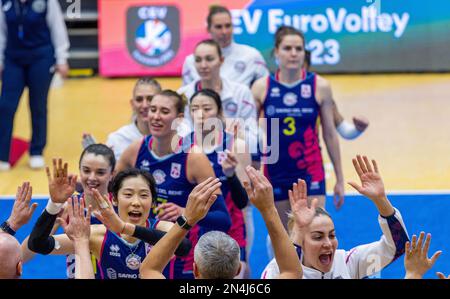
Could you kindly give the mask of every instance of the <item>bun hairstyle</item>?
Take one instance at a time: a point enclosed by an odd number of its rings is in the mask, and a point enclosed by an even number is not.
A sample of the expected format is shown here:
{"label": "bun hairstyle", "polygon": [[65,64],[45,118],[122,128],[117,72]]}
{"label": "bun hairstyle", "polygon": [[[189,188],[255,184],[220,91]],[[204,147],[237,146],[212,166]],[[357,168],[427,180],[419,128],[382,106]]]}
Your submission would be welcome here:
{"label": "bun hairstyle", "polygon": [[207,18],[207,26],[208,30],[211,28],[212,24],[212,19],[214,15],[221,13],[225,13],[229,15],[231,19],[231,14],[230,10],[223,6],[217,5],[211,5],[209,9],[209,12]]}

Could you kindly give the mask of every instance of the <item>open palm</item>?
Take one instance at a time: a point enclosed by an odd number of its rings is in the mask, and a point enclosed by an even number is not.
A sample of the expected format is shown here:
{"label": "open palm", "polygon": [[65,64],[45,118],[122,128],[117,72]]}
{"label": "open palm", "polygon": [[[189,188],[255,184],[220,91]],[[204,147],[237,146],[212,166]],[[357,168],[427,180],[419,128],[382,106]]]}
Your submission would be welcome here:
{"label": "open palm", "polygon": [[308,206],[307,193],[307,189],[306,184],[304,180],[298,179],[298,183],[294,183],[292,190],[288,191],[289,198],[292,212],[293,212],[296,224],[300,227],[305,227],[309,225],[312,221],[314,217],[315,213],[315,209],[317,205],[317,199],[313,199],[309,208]]}
{"label": "open palm", "polygon": [[46,171],[48,180],[49,188],[49,192],[51,200],[56,203],[65,203],[68,198],[74,193],[76,185],[76,176],[70,175],[68,173],[68,166],[65,162],[63,167],[62,159],[53,159],[53,176],[48,167],[46,167]]}
{"label": "open palm", "polygon": [[361,181],[361,186],[354,182],[348,182],[354,188],[361,194],[375,201],[381,199],[385,197],[385,190],[383,182],[381,177],[379,173],[377,164],[375,160],[372,160],[372,165],[366,156],[361,157],[360,155],[357,155],[357,158],[352,160],[356,171]]}

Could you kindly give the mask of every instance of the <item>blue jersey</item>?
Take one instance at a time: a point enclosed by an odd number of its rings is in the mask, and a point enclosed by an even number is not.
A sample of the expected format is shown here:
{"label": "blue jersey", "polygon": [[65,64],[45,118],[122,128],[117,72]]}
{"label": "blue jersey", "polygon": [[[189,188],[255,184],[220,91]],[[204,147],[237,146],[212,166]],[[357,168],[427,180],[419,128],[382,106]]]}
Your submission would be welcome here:
{"label": "blue jersey", "polygon": [[[276,163],[268,164],[264,163],[264,172],[274,186],[275,200],[284,200],[288,198],[288,190],[292,188],[292,184],[299,178],[304,179],[308,186],[308,195],[320,195],[325,194],[325,177],[319,141],[319,123],[320,107],[316,99],[316,74],[302,71],[302,80],[294,86],[288,87],[278,81],[272,76],[268,78],[266,97],[263,106],[264,116],[267,120],[267,144],[273,148],[276,143],[278,144],[278,159]],[[265,159],[274,154],[272,151],[265,155]],[[273,120],[278,120],[278,127],[274,125]]]}
{"label": "blue jersey", "polygon": [[[105,234],[101,249],[100,256],[98,263],[98,269],[101,279],[139,279],[139,269],[141,264],[150,250],[152,246],[140,240],[138,240],[132,244],[128,242],[115,233],[107,230]],[[155,222],[150,224],[147,220],[147,226],[150,225],[153,229]]]}
{"label": "blue jersey", "polygon": [[[246,243],[246,236],[245,223],[243,213],[234,203],[228,184],[226,175],[223,173],[222,162],[226,157],[225,149],[227,149],[231,151],[233,147],[234,139],[232,134],[222,131],[218,137],[220,141],[216,148],[210,152],[206,154],[211,163],[216,176],[221,180],[221,191],[226,203],[227,209],[231,219],[231,226],[227,233],[229,235],[237,241],[242,251],[245,251]],[[196,143],[197,141],[194,131],[191,135],[192,140]],[[242,256],[244,261],[245,254]]]}

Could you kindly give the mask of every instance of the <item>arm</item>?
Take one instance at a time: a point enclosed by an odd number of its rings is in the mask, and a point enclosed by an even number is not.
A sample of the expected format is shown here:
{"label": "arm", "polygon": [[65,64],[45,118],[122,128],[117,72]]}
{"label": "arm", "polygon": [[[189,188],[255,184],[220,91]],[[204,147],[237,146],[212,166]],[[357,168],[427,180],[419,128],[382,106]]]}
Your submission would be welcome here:
{"label": "arm", "polygon": [[61,8],[57,0],[49,0],[48,3],[48,9],[46,18],[49,29],[51,33],[52,42],[54,46],[55,50],[56,61],[58,70],[63,77],[67,77],[68,73],[68,67],[67,60],[70,54],[68,53],[70,45],[63,13],[62,14]]}
{"label": "arm", "polygon": [[192,54],[188,56],[187,56],[184,62],[182,69],[182,73],[183,85],[187,85],[192,82],[199,78],[199,76],[195,68],[194,63],[194,58]]}
{"label": "arm", "polygon": [[259,79],[252,85],[251,90],[253,97],[255,101],[257,116],[260,117],[260,112],[261,108],[263,105],[266,95],[268,77],[267,76]]}
{"label": "arm", "polygon": [[432,259],[428,258],[428,252],[430,244],[431,239],[431,235],[427,234],[423,249],[422,246],[425,233],[421,231],[418,242],[416,243],[417,238],[415,234],[412,237],[412,242],[406,242],[405,246],[406,250],[404,261],[405,268],[406,272],[405,279],[422,279],[423,275],[430,269],[431,269],[440,255],[441,255],[442,251],[435,252],[431,258]]}
{"label": "arm", "polygon": [[143,139],[142,139],[132,143],[122,154],[117,164],[115,169],[115,173],[117,173],[126,169],[135,167],[135,165],[140,147],[143,141]]}
{"label": "arm", "polygon": [[394,209],[389,200],[387,199],[383,182],[379,173],[378,166],[374,159],[371,164],[366,156],[358,156],[352,160],[355,169],[361,181],[361,186],[354,182],[349,182],[350,185],[363,195],[369,198],[376,206],[380,215],[379,222],[383,235],[379,241],[369,244],[356,247],[348,253],[347,261],[353,278],[362,278],[376,273],[402,255],[405,250],[405,243],[409,240],[407,232],[400,213],[398,210]]}
{"label": "arm", "polygon": [[[105,207],[94,213],[98,219],[110,230],[118,234],[123,234],[135,237],[151,245],[155,245],[159,240],[163,238],[166,232],[157,229],[153,229],[134,225],[134,224],[124,222],[115,212],[111,202],[108,199],[108,195],[101,195],[98,191],[94,189],[94,198],[99,207]],[[184,238],[175,253],[178,256],[186,256],[189,252],[192,246],[190,239]],[[159,227],[164,229],[168,225],[159,225]]]}
{"label": "arm", "polygon": [[319,76],[317,76],[317,97],[320,104],[320,114],[323,131],[323,138],[325,142],[329,156],[333,165],[336,177],[336,184],[334,188],[334,205],[338,210],[344,202],[344,180],[341,161],[339,142],[333,119],[333,99],[330,85],[327,81]]}
{"label": "arm", "polygon": [[261,78],[265,77],[269,75],[269,71],[268,71],[266,63],[263,57],[259,51],[256,51],[255,58],[253,62],[254,66],[254,81],[255,81]]}
{"label": "arm", "polygon": [[91,207],[90,205],[85,216],[84,208],[85,208],[83,200],[68,198],[68,223],[66,219],[60,218],[57,219],[60,224],[63,228],[67,236],[73,243],[75,255],[75,279],[93,279],[95,278],[90,251],[90,233]]}
{"label": "arm", "polygon": [[[152,249],[146,257],[140,267],[140,276],[145,279],[154,278],[164,278],[162,272],[170,260],[176,248],[182,239],[187,235],[188,231],[177,224],[172,227],[172,228]],[[217,198],[215,194],[220,187],[221,183],[217,178],[209,178],[194,188],[189,196],[184,214],[188,224],[192,227],[207,214],[209,209]]]}
{"label": "arm", "polygon": [[248,182],[245,182],[245,187],[251,202],[260,211],[266,225],[274,250],[275,259],[281,272],[277,278],[290,279],[302,278],[303,273],[300,261],[295,249],[281,221],[274,203],[273,190],[271,184],[264,175],[249,166],[246,169],[248,175],[253,186],[253,189]]}
{"label": "arm", "polygon": [[[209,230],[219,230],[225,232],[227,232],[231,226],[231,220],[223,197],[219,188],[215,194],[217,198],[207,214],[198,224],[203,227]],[[190,182],[193,182],[198,184],[203,182],[209,178],[209,177],[216,178],[214,171],[206,155],[195,149],[191,149],[191,152],[188,156],[187,165],[187,177]]]}

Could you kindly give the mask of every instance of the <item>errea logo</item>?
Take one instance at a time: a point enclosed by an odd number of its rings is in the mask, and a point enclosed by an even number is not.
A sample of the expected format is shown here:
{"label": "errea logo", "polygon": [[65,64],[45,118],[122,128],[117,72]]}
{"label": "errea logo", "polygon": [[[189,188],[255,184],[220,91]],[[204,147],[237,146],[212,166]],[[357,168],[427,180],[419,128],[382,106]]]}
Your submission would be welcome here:
{"label": "errea logo", "polygon": [[109,255],[112,256],[117,257],[121,257],[121,255],[119,251],[120,251],[120,247],[116,244],[114,244],[110,246],[110,251]]}

